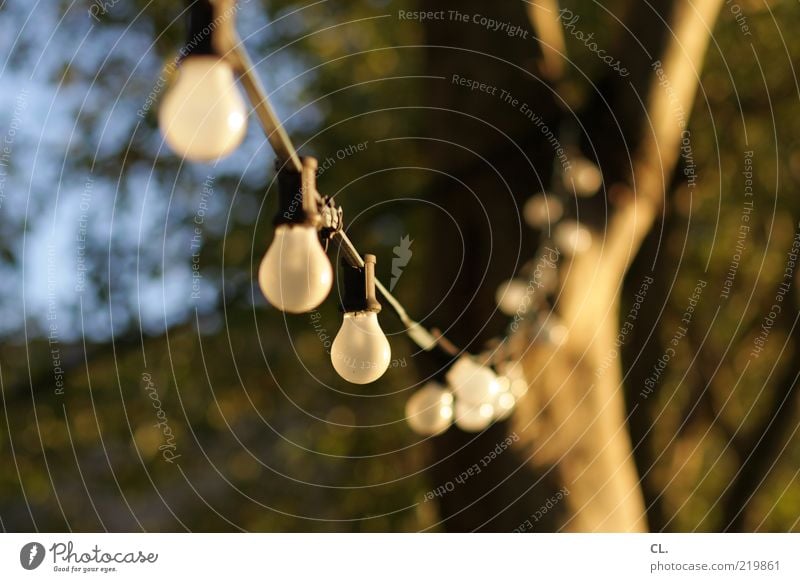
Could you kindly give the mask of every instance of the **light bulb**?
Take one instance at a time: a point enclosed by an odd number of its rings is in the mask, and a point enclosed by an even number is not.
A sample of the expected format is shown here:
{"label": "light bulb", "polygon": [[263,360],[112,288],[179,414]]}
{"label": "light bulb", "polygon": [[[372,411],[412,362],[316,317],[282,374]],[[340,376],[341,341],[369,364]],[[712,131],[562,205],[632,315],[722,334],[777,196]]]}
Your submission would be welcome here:
{"label": "light bulb", "polygon": [[269,302],[280,310],[291,313],[302,313],[310,311],[322,303],[329,293],[333,282],[333,273],[331,264],[320,243],[315,227],[301,224],[294,225],[284,224],[276,227],[274,238],[260,265],[259,272],[259,284],[264,295]]}
{"label": "light bulb", "polygon": [[528,303],[523,303],[528,295],[527,286],[526,282],[519,279],[511,279],[502,283],[498,288],[495,295],[495,299],[499,309],[504,314],[510,316],[527,312],[528,307]]}
{"label": "light bulb", "polygon": [[496,375],[488,368],[480,365],[468,356],[462,356],[453,365],[445,377],[452,388],[456,398],[465,402],[475,404],[491,402],[494,396],[499,389]]}
{"label": "light bulb", "polygon": [[508,390],[515,399],[519,399],[527,393],[528,389],[528,382],[524,374],[523,365],[517,361],[515,362],[508,362],[501,365],[500,372],[504,375],[500,378],[504,378],[508,384]]}
{"label": "light bulb", "polygon": [[492,422],[493,418],[494,410],[492,405],[487,403],[479,404],[474,404],[460,400],[456,400],[454,413],[455,417],[455,424],[464,431],[471,432],[477,432],[483,430]]}
{"label": "light bulb", "polygon": [[556,228],[554,234],[554,241],[560,250],[569,255],[578,255],[589,250],[592,244],[592,236],[590,231],[579,223],[573,220],[560,223]]}
{"label": "light bulb", "polygon": [[379,325],[375,311],[345,312],[342,325],[332,345],[331,352],[332,365],[340,376],[351,383],[362,384],[373,382],[382,376],[389,366],[391,355],[390,345]]}
{"label": "light bulb", "polygon": [[407,402],[405,408],[406,420],[414,432],[423,435],[435,435],[445,431],[450,426],[453,416],[453,397],[451,393],[435,382],[430,382],[412,395]]}
{"label": "light bulb", "polygon": [[559,199],[553,194],[537,193],[527,200],[523,207],[523,216],[527,224],[533,228],[542,229],[559,221],[563,214],[563,205]]}
{"label": "light bulb", "polygon": [[493,404],[493,420],[502,420],[511,415],[516,403],[516,398],[508,391],[503,391],[498,393]]}
{"label": "light bulb", "polygon": [[247,112],[244,100],[235,85],[234,73],[230,64],[215,56],[204,55],[187,57],[181,64],[177,79],[164,98],[159,110],[159,125],[167,143],[178,154],[195,161],[210,161],[229,154],[241,143],[246,131],[246,118]]}
{"label": "light bulb", "polygon": [[603,177],[599,167],[589,160],[583,157],[579,157],[574,159],[569,171],[564,173],[563,177],[564,185],[568,190],[574,188],[574,192],[579,196],[587,197],[595,194],[601,188],[603,181]]}

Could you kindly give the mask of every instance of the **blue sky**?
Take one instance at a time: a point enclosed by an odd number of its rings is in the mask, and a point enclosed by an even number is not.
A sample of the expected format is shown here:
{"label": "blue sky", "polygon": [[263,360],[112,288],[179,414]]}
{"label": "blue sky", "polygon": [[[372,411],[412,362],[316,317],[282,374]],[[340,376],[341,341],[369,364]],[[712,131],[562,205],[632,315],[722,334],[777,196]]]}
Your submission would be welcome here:
{"label": "blue sky", "polygon": [[[130,23],[121,27],[102,20],[98,25],[88,14],[88,4],[72,3],[64,15],[56,3],[27,4],[19,1],[4,3],[0,25],[0,72],[5,90],[0,95],[0,137],[13,133],[2,189],[0,220],[5,226],[2,241],[20,261],[16,266],[3,265],[0,290],[5,298],[0,309],[0,333],[16,333],[26,320],[29,335],[48,328],[48,314],[55,312],[61,341],[76,340],[85,332],[89,339],[101,340],[116,332],[140,320],[144,329],[154,334],[191,314],[198,301],[189,300],[192,291],[191,232],[180,220],[195,213],[202,186],[207,177],[225,174],[241,175],[246,187],[265,183],[273,158],[252,118],[247,139],[237,153],[216,165],[177,164],[170,190],[153,177],[152,166],[138,162],[116,174],[94,171],[87,159],[114,157],[125,150],[133,134],[152,145],[154,161],[160,156],[174,160],[157,133],[152,135],[136,113],[148,99],[164,64],[152,48],[154,34],[147,19],[125,18],[123,2],[112,5],[108,17],[117,16]],[[277,110],[286,119],[308,77],[293,80],[300,70],[283,51],[257,66],[268,87],[280,87],[274,96]],[[111,282],[112,301],[99,300],[91,288],[80,291],[80,238],[86,232],[88,249],[106,253],[106,264],[110,246],[121,253],[121,260],[103,266],[103,279]],[[243,2],[238,27],[245,40],[251,33],[266,34],[270,31],[261,9]],[[204,228],[222,229],[233,193],[216,191]],[[161,268],[154,276],[137,267],[138,252],[157,253]],[[317,115],[313,107],[286,124],[291,128],[315,123]],[[202,298],[213,299],[218,292],[218,282],[205,277]],[[122,61],[110,83],[104,63]],[[291,18],[281,22],[284,34],[293,25]]]}

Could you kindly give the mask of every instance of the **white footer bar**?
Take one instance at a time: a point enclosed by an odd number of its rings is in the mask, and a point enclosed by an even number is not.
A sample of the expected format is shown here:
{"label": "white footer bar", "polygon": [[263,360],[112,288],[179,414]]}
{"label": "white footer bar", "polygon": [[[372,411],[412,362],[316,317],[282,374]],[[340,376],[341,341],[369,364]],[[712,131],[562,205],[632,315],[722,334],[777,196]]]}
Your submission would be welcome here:
{"label": "white footer bar", "polygon": [[800,535],[794,534],[329,534],[1,534],[0,539],[0,580],[92,579],[121,581],[166,580],[171,576],[197,576],[198,581],[221,577],[230,582],[241,580],[318,580],[327,582],[392,581],[470,581],[563,580],[664,581],[675,580],[800,581]]}

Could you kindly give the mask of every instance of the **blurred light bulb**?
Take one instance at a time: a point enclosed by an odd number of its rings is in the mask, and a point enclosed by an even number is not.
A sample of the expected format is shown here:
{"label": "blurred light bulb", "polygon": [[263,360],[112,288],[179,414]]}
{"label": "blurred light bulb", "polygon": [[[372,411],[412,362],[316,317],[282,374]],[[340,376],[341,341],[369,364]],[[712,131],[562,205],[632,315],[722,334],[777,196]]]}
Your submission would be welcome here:
{"label": "blurred light bulb", "polygon": [[505,379],[508,383],[508,390],[516,400],[522,397],[528,390],[528,382],[525,376],[522,364],[518,360],[501,364],[499,370],[502,375],[501,378]]}
{"label": "blurred light bulb", "polygon": [[247,112],[244,100],[236,87],[233,70],[230,64],[215,56],[203,55],[186,57],[180,65],[177,79],[165,96],[159,110],[159,124],[166,141],[175,152],[189,159],[199,161],[210,161],[229,154],[240,144],[246,132],[246,120]]}
{"label": "blurred light bulb", "polygon": [[554,194],[537,193],[528,199],[523,208],[523,215],[524,219],[529,226],[539,229],[543,229],[549,225],[558,222],[563,214],[563,206],[560,200]]}
{"label": "blurred light bulb", "polygon": [[553,237],[556,245],[560,250],[569,255],[577,255],[586,252],[591,247],[592,241],[592,236],[589,230],[576,221],[571,220],[560,223],[556,228]]}
{"label": "blurred light bulb", "polygon": [[461,356],[453,365],[446,375],[447,380],[452,388],[456,398],[467,403],[477,404],[491,402],[494,396],[499,390],[499,386],[497,382],[497,376],[488,368],[480,365],[468,356]]}
{"label": "blurred light bulb", "polygon": [[527,294],[527,284],[523,281],[519,279],[511,279],[502,283],[498,288],[495,295],[495,299],[499,309],[504,314],[510,316],[517,314],[521,308],[523,312],[527,311],[527,304],[522,304]]}
{"label": "blurred light bulb", "polygon": [[329,293],[333,283],[333,273],[331,264],[320,243],[315,227],[301,224],[293,225],[284,224],[278,226],[275,230],[274,238],[260,265],[259,272],[259,284],[264,295],[269,302],[280,310],[291,313],[302,313],[310,311],[322,303]]}
{"label": "blurred light bulb", "polygon": [[487,403],[479,404],[475,404],[457,399],[455,405],[455,424],[461,429],[467,432],[477,432],[482,430],[489,426],[493,419],[494,410],[492,405]]}
{"label": "blurred light bulb", "polygon": [[407,402],[405,408],[406,420],[414,432],[423,435],[435,435],[445,431],[452,424],[453,412],[453,397],[451,393],[435,382],[430,382],[412,395]]}
{"label": "blurred light bulb", "polygon": [[569,170],[563,174],[563,178],[564,186],[568,189],[574,189],[576,195],[586,197],[594,195],[601,187],[603,182],[603,176],[598,166],[589,160],[583,157],[579,157],[574,159]]}
{"label": "blurred light bulb", "polygon": [[370,311],[344,313],[343,323],[332,345],[331,352],[332,365],[340,376],[351,383],[362,384],[373,382],[382,376],[389,366],[391,357],[391,350],[390,345],[379,325],[376,312]]}
{"label": "blurred light bulb", "polygon": [[511,415],[516,403],[516,399],[508,390],[498,393],[493,404],[493,416],[494,420],[503,420]]}

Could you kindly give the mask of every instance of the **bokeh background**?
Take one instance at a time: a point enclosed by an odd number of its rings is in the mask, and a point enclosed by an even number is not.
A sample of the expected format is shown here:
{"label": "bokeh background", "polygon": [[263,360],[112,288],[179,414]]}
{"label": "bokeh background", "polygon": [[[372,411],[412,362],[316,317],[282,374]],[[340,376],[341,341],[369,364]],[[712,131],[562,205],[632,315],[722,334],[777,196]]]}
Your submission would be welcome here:
{"label": "bokeh background", "polygon": [[[245,142],[231,157],[212,164],[186,163],[168,150],[157,127],[157,108],[170,63],[185,40],[184,5],[166,0],[94,3],[5,1],[0,4],[0,385],[0,527],[6,531],[471,531],[511,531],[527,520],[561,488],[557,467],[531,464],[540,435],[532,423],[500,422],[478,436],[452,428],[444,436],[423,439],[408,429],[404,403],[438,366],[406,339],[388,307],[381,316],[397,365],[372,386],[350,386],[334,374],[324,344],[337,332],[341,318],[334,295],[313,315],[288,317],[266,304],[254,282],[258,263],[271,238],[273,155],[253,118]],[[474,353],[507,331],[508,319],[494,306],[496,288],[536,254],[543,237],[522,220],[525,200],[560,179],[550,142],[517,109],[493,96],[452,83],[453,74],[505,89],[532,108],[557,134],[570,120],[577,134],[558,133],[602,169],[606,188],[569,209],[602,240],[603,218],[647,119],[642,109],[673,2],[624,0],[564,2],[601,47],[624,62],[631,75],[623,79],[573,35],[565,35],[569,60],[558,94],[542,72],[542,52],[523,2],[440,1],[290,2],[242,1],[237,25],[281,117],[302,152],[327,160],[317,186],[344,205],[349,234],[361,250],[377,254],[379,278],[390,280],[393,248],[409,235],[413,254],[394,291],[414,316]],[[672,531],[783,531],[800,529],[797,280],[792,279],[759,358],[748,357],[776,298],[800,217],[800,119],[798,78],[800,10],[796,1],[740,0],[722,4],[690,122],[697,188],[686,188],[683,158],[674,174],[663,211],[623,281],[620,312],[625,315],[644,276],[656,274],[632,336],[621,349],[628,423],[650,529]],[[686,336],[648,399],[639,392],[672,338],[698,279],[708,283]],[[511,434],[522,438],[483,471],[440,499],[428,492],[454,479]],[[747,151],[752,151],[753,212],[746,237],[740,238]],[[402,19],[400,10],[459,10],[471,21]],[[558,504],[531,529],[560,530],[568,520],[567,504]],[[521,27],[514,36],[470,20],[475,14]],[[151,396],[154,391],[174,439],[166,443]],[[738,264],[728,299],[719,295],[735,256]]]}

